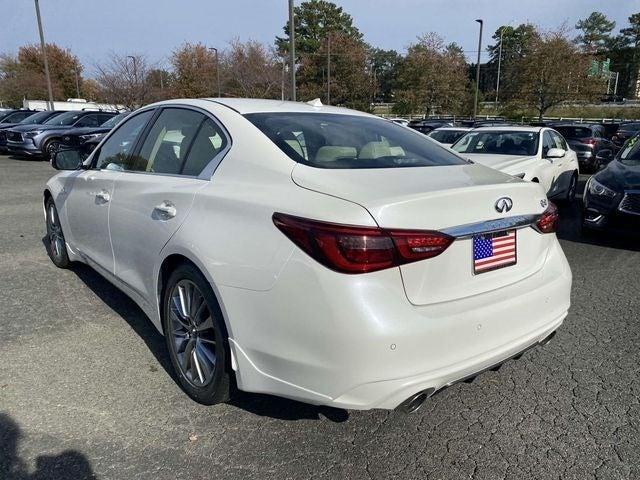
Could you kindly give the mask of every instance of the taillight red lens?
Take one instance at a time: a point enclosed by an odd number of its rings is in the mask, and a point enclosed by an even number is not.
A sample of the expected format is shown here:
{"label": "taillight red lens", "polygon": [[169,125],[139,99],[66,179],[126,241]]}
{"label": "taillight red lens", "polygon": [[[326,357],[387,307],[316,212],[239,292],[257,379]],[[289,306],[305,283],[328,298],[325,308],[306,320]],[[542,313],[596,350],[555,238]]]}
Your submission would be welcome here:
{"label": "taillight red lens", "polygon": [[536,228],[539,232],[544,233],[551,233],[556,232],[559,221],[559,213],[557,208],[555,204],[550,201],[547,209],[543,213],[541,217],[536,224]]}
{"label": "taillight red lens", "polygon": [[454,238],[440,232],[428,231],[389,230],[376,227],[363,227],[323,222],[274,212],[273,223],[299,247],[317,261],[334,270],[345,273],[363,273],[375,271],[437,256],[441,253],[453,242]]}
{"label": "taillight red lens", "polygon": [[585,139],[581,139],[581,143],[588,144],[586,145],[594,146],[596,143],[596,139],[592,138],[583,138]]}

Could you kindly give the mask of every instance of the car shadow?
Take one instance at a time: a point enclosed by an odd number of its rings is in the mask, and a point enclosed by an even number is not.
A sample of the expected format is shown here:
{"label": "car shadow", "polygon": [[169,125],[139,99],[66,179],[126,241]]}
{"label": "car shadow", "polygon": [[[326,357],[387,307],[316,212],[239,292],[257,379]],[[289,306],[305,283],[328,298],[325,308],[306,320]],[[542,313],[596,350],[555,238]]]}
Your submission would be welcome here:
{"label": "car shadow", "polygon": [[7,480],[46,480],[50,479],[63,480],[94,480],[98,478],[93,471],[90,463],[86,456],[75,450],[67,450],[57,455],[39,455],[35,461],[35,469],[34,473],[29,473],[27,468],[28,462],[18,457],[18,445],[22,435],[19,425],[7,413],[0,413],[0,479]]}
{"label": "car shadow", "polygon": [[588,178],[581,177],[578,183],[576,200],[570,204],[558,202],[560,214],[560,222],[557,233],[557,237],[561,240],[592,245],[596,245],[611,248],[635,251],[640,251],[640,237],[635,233],[630,230],[626,232],[616,231],[591,231],[582,229],[582,198],[586,182]]}
{"label": "car shadow", "polygon": [[[180,385],[172,366],[163,335],[160,334],[145,313],[127,296],[89,266],[75,262],[71,267],[71,271],[103,302],[128,323],[135,332],[145,343],[158,362],[178,386]],[[341,409],[323,406],[316,406],[270,395],[249,393],[236,391],[232,399],[228,404],[256,415],[282,420],[294,421],[301,420],[319,420],[323,418],[339,423],[346,421],[349,417],[348,411]],[[45,236],[43,243],[47,242]]]}

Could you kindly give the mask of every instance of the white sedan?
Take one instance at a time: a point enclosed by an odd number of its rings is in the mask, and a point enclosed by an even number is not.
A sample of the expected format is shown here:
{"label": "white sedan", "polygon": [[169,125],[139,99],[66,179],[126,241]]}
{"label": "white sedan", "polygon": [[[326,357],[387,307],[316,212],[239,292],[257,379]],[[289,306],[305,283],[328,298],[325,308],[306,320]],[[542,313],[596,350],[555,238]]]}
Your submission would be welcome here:
{"label": "white sedan", "polygon": [[540,183],[550,199],[573,201],[576,193],[579,170],[577,155],[568,145],[563,136],[551,128],[507,126],[503,127],[487,127],[474,129],[456,142],[451,148],[466,158],[523,179]]}
{"label": "white sedan", "polygon": [[374,116],[341,108],[267,100],[201,99],[164,101],[138,110],[118,125],[85,160],[74,150],[56,152],[51,164],[62,171],[47,182],[43,198],[50,256],[58,267],[67,267],[71,261],[86,262],[131,297],[165,336],[170,358],[182,388],[197,402],[212,404],[227,400],[234,389],[274,394],[311,403],[354,409],[397,408],[411,412],[436,391],[500,363],[550,339],[568,313],[572,275],[555,233],[559,215],[540,186],[465,160],[416,132]]}

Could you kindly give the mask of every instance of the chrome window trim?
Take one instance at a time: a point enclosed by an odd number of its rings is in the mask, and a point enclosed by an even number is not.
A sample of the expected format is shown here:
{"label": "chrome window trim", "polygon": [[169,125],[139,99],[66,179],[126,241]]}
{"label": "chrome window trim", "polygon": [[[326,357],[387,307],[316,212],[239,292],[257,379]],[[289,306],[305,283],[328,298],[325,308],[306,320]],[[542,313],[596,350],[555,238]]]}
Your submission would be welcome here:
{"label": "chrome window trim", "polygon": [[491,233],[501,231],[512,229],[518,229],[533,226],[540,219],[541,215],[521,215],[467,224],[438,230],[441,232],[451,236],[457,239],[469,238],[479,234]]}
{"label": "chrome window trim", "polygon": [[[233,143],[232,138],[225,126],[209,111],[200,107],[179,103],[172,103],[170,104],[154,105],[137,110],[123,119],[118,125],[116,125],[94,150],[97,151],[123,122],[134,116],[149,110],[158,110],[159,112],[157,116],[151,118],[150,121],[154,122],[164,109],[175,108],[179,108],[193,110],[204,115],[215,123],[223,134],[226,141],[226,146],[212,158],[199,175],[195,176],[189,175],[152,172],[121,170],[99,169],[91,168],[97,171],[116,171],[123,174],[137,174],[194,179],[198,179],[210,181],[217,168],[231,148]],[[86,163],[89,158],[93,157],[93,153],[82,163]],[[145,129],[150,126],[153,127],[153,123],[145,125]],[[138,149],[141,144],[134,146],[134,150]],[[91,165],[95,164],[92,158]]]}

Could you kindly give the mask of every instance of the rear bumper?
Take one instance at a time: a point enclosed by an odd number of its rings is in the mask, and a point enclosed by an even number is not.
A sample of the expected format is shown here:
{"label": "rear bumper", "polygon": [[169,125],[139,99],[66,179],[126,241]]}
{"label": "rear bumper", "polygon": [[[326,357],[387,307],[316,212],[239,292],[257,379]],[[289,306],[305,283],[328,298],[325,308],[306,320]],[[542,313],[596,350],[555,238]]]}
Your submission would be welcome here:
{"label": "rear bumper", "polygon": [[436,391],[503,361],[542,341],[560,326],[570,305],[571,272],[558,242],[554,241],[542,268],[527,278],[493,291],[418,307],[408,302],[398,270],[392,269],[365,275],[342,275],[331,272],[296,250],[271,291],[259,292],[223,286],[219,288],[230,323],[232,355],[239,388],[243,390],[275,394],[307,402],[352,409],[395,408],[411,395],[429,389]]}

